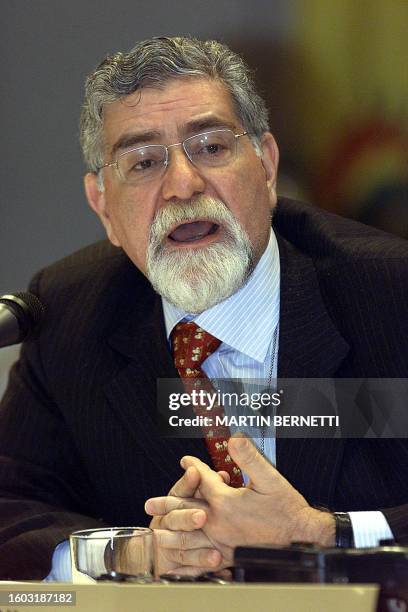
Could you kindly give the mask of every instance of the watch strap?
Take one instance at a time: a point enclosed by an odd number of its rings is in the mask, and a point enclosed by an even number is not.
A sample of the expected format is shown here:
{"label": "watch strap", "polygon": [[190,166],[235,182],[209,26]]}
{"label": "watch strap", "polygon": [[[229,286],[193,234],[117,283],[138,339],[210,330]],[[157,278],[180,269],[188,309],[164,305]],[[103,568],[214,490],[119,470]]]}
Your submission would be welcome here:
{"label": "watch strap", "polygon": [[348,513],[338,512],[334,512],[335,522],[335,543],[336,547],[343,548],[354,548],[354,538],[352,524],[350,517]]}

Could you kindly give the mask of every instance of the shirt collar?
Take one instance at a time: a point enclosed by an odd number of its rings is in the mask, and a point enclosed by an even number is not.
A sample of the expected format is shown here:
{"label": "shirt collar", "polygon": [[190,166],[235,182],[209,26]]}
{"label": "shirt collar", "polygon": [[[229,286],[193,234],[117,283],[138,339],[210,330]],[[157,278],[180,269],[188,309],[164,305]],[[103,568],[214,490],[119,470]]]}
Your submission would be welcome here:
{"label": "shirt collar", "polygon": [[[198,325],[219,339],[226,345],[260,362],[264,363],[274,330],[279,320],[280,266],[278,244],[272,228],[267,246],[255,269],[245,284],[230,297],[198,315],[192,315],[174,306],[162,297],[163,308],[167,337],[169,339],[174,326],[183,319],[192,320]],[[227,347],[221,345],[220,350]]]}

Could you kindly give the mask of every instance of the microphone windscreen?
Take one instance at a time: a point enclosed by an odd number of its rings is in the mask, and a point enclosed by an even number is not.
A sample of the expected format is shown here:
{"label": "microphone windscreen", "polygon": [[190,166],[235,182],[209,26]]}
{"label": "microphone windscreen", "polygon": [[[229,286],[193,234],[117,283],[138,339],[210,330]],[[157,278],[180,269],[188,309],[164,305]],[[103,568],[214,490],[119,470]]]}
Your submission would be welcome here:
{"label": "microphone windscreen", "polygon": [[18,321],[20,330],[20,336],[19,341],[21,341],[31,334],[40,323],[44,315],[45,309],[42,303],[34,294],[27,292],[16,292],[12,294],[6,294],[0,297],[0,303],[7,307],[15,316]]}

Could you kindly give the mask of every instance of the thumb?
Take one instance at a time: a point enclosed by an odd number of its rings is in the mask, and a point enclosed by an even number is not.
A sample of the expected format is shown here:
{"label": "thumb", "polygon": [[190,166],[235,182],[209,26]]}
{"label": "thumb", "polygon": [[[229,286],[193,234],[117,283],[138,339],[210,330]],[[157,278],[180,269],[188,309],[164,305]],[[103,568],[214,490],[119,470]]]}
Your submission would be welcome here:
{"label": "thumb", "polygon": [[228,442],[228,451],[233,460],[240,468],[244,472],[249,476],[251,482],[250,487],[260,493],[269,493],[273,486],[274,481],[279,477],[279,472],[275,469],[273,465],[266,460],[257,449],[255,445],[248,438],[241,433],[230,438]]}

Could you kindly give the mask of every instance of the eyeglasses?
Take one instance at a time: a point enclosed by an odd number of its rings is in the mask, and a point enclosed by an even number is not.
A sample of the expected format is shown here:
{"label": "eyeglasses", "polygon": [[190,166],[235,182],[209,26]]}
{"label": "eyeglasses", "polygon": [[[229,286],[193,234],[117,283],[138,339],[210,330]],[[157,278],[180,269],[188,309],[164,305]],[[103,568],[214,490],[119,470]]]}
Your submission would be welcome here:
{"label": "eyeglasses", "polygon": [[187,158],[198,168],[212,168],[221,167],[229,164],[236,158],[238,138],[249,134],[245,132],[236,135],[231,129],[218,129],[188,137],[182,142],[169,145],[153,144],[134,148],[120,154],[116,160],[105,164],[98,168],[98,172],[103,168],[112,166],[116,168],[120,178],[126,184],[135,185],[162,177],[169,163],[169,149],[181,145]]}

